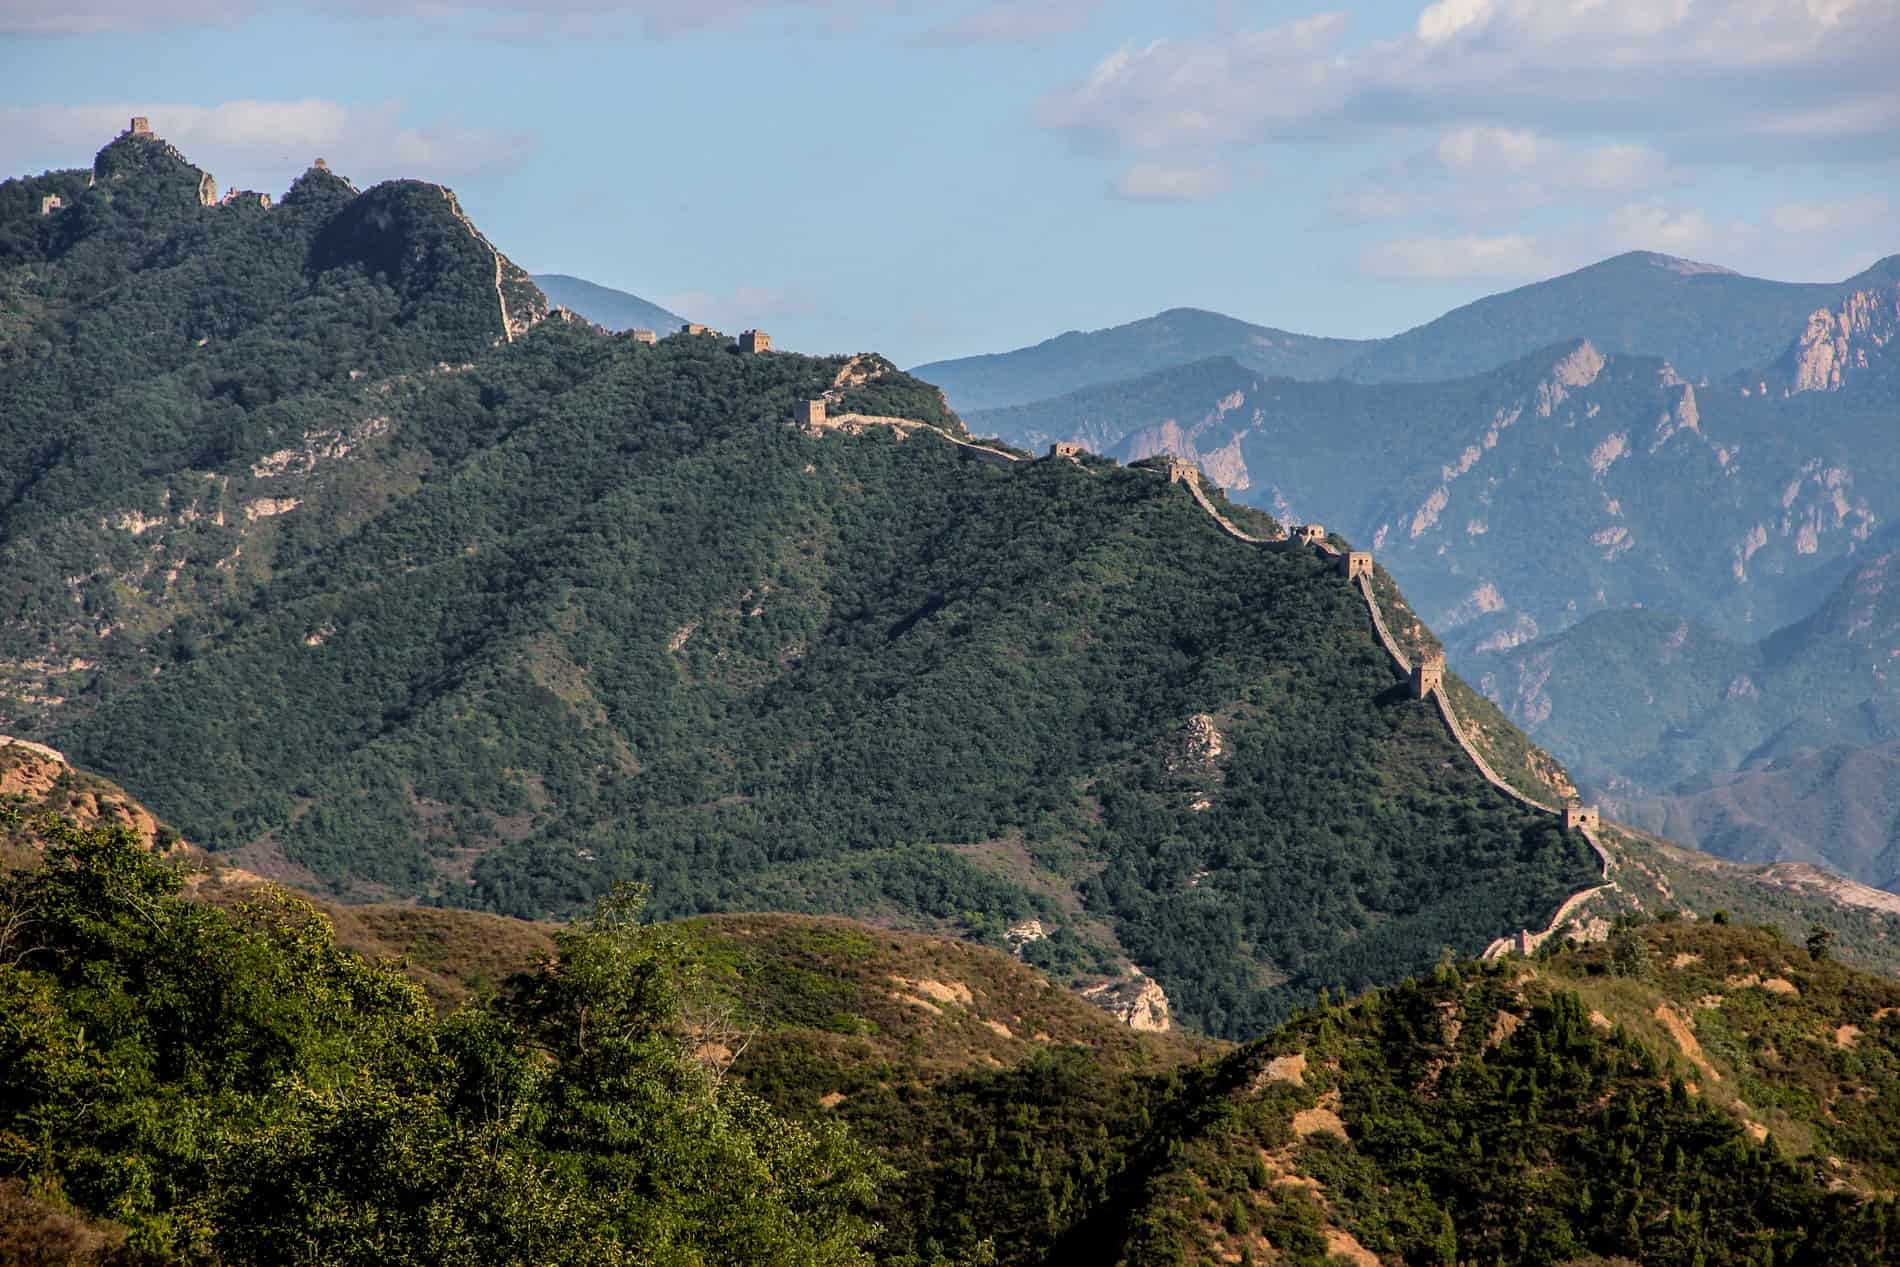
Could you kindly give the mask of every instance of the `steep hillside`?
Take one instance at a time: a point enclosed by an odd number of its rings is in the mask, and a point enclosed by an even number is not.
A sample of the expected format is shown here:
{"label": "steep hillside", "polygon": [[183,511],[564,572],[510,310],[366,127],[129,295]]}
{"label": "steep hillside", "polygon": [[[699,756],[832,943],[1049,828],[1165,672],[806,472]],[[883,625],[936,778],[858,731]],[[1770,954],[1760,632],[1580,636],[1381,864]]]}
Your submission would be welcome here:
{"label": "steep hillside", "polygon": [[1131,1169],[1115,1202],[1062,1246],[1074,1262],[1287,1262],[1556,1264],[1745,1262],[1890,1263],[1898,1253],[1889,1088],[1900,1069],[1900,988],[1812,957],[1798,945],[1758,931],[1675,922],[1622,931],[1604,945],[1529,962],[1453,966],[1347,1005],[1329,1005],[1212,1066],[1170,1105],[1168,1142]]}
{"label": "steep hillside", "polygon": [[[1484,781],[1430,701],[1412,701],[1334,557],[1237,542],[1167,470],[1021,455],[972,444],[936,390],[875,359],[747,355],[722,339],[677,334],[652,347],[555,320],[526,325],[511,271],[439,188],[401,183],[361,192],[315,171],[276,209],[177,205],[170,218],[90,236],[17,267],[67,315],[18,306],[29,335],[52,352],[4,365],[6,443],[36,456],[0,537],[0,571],[26,600],[1,630],[0,717],[127,787],[190,838],[255,872],[361,900],[417,898],[533,917],[571,914],[623,879],[649,881],[661,913],[751,909],[846,913],[1004,943],[1006,929],[1035,918],[1050,934],[1024,953],[1051,970],[1220,1033],[1255,1032],[1324,984],[1360,988],[1543,920],[1598,870],[1583,841]],[[91,454],[45,443],[47,365],[63,391],[106,383]],[[137,295],[163,296],[139,375],[118,359]],[[256,290],[231,295],[202,252],[250,260]],[[382,322],[327,321],[335,286],[353,288]],[[90,290],[83,261],[138,284]]]}
{"label": "steep hillside", "polygon": [[672,332],[680,328],[685,319],[641,297],[574,277],[558,274],[535,274],[531,279],[552,304],[558,305],[610,330],[648,329],[660,333]]}
{"label": "steep hillside", "polygon": [[1229,357],[1259,374],[1318,380],[1333,377],[1364,349],[1359,341],[1313,337],[1251,324],[1216,313],[1186,308],[1168,310],[1153,317],[1097,331],[1071,331],[1026,349],[919,365],[913,373],[941,386],[959,411],[991,409],[1043,400],[1087,387],[1130,379],[1212,357]]}
{"label": "steep hillside", "polygon": [[[1827,347],[1804,360],[1807,374],[1826,376],[1849,358],[1829,359],[1828,353],[1866,324],[1866,308],[1855,296],[1883,292],[1900,282],[1900,255],[1879,261],[1862,273],[1838,283],[1796,284],[1747,277],[1713,266],[1639,250],[1608,259],[1578,271],[1476,301],[1403,333],[1371,340],[1329,339],[1261,327],[1215,313],[1181,308],[1101,331],[1071,331],[1028,348],[920,365],[915,373],[942,386],[959,411],[989,410],[1040,402],[1088,388],[1152,392],[1129,381],[1212,358],[1230,358],[1256,375],[1318,381],[1338,377],[1365,383],[1429,383],[1483,374],[1560,342],[1586,339],[1606,353],[1662,357],[1687,379],[1716,379],[1769,365],[1818,309],[1839,310],[1811,332],[1811,344]],[[1191,413],[1208,401],[1179,397],[1165,411]]]}

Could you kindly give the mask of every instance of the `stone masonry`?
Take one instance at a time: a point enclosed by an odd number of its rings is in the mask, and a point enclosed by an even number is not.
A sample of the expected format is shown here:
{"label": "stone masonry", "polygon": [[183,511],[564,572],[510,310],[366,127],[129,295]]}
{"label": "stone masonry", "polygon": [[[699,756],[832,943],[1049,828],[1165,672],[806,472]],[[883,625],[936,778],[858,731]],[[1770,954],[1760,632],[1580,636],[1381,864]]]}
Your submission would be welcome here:
{"label": "stone masonry", "polygon": [[772,343],[770,335],[762,331],[754,329],[742,332],[738,337],[738,346],[740,351],[747,354],[764,354],[772,351]]}
{"label": "stone masonry", "polygon": [[1372,577],[1373,561],[1370,552],[1358,551],[1350,551],[1341,556],[1341,570],[1349,581],[1361,576]]}
{"label": "stone masonry", "polygon": [[1412,669],[1411,686],[1413,698],[1425,699],[1442,686],[1445,669],[1445,658],[1441,653],[1431,655]]}
{"label": "stone masonry", "polygon": [[629,332],[629,336],[635,343],[650,344],[656,344],[658,337],[655,331],[648,329],[635,329]]}
{"label": "stone masonry", "polygon": [[795,402],[793,408],[792,420],[795,425],[801,426],[813,434],[817,434],[824,429],[827,416],[827,408],[825,400],[821,398]]}
{"label": "stone masonry", "polygon": [[1600,827],[1600,811],[1595,807],[1586,807],[1574,801],[1565,805],[1564,816],[1565,829],[1570,831],[1595,830]]}

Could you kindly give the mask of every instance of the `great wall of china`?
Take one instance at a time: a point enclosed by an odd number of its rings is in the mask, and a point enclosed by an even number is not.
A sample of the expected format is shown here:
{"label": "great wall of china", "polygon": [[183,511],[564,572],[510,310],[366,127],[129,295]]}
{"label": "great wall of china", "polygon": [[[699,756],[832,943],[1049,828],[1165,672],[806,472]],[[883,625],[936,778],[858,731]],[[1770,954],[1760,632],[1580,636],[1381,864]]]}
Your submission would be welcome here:
{"label": "great wall of china", "polygon": [[[1598,812],[1572,804],[1556,810],[1528,796],[1499,776],[1479,751],[1458,718],[1443,683],[1443,656],[1416,667],[1391,633],[1372,586],[1371,556],[1363,552],[1343,552],[1328,541],[1320,525],[1304,525],[1278,538],[1257,537],[1242,530],[1221,514],[1202,487],[1199,468],[1178,459],[1170,459],[1165,472],[1170,483],[1184,484],[1194,500],[1224,534],[1244,544],[1285,552],[1309,544],[1319,553],[1337,560],[1362,597],[1375,634],[1401,676],[1412,682],[1415,699],[1431,699],[1450,736],[1487,783],[1527,809],[1561,818],[1567,830],[1575,830],[1590,846],[1602,867],[1599,881],[1566,897],[1545,927],[1536,933],[1526,930],[1491,941],[1480,957],[1491,960],[1514,951],[1527,957],[1554,936],[1598,894],[1616,889],[1614,859],[1599,837]],[[933,424],[918,420],[848,413],[829,416],[827,410],[842,394],[836,389],[796,407],[794,421],[816,437],[837,429],[857,433],[870,426],[888,426],[905,435],[922,431],[934,434],[981,460],[1004,465],[1035,459],[966,441]],[[1082,450],[1072,443],[1052,446],[1047,459],[1079,462]]]}

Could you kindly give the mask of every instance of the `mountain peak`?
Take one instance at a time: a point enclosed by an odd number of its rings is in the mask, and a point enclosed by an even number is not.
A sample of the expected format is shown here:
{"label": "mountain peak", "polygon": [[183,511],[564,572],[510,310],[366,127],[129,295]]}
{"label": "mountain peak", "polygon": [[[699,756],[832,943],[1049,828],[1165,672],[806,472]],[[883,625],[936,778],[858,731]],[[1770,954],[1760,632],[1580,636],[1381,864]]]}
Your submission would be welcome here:
{"label": "mountain peak", "polygon": [[1638,262],[1681,275],[1688,276],[1709,274],[1735,276],[1739,275],[1733,270],[1723,266],[1650,251],[1633,251],[1604,262],[1613,263],[1624,260]]}
{"label": "mountain peak", "polygon": [[123,185],[130,183],[182,193],[188,191],[202,205],[209,206],[217,201],[217,183],[211,174],[190,163],[183,153],[152,131],[146,118],[137,115],[130,120],[128,128],[98,152],[93,165],[93,185]]}

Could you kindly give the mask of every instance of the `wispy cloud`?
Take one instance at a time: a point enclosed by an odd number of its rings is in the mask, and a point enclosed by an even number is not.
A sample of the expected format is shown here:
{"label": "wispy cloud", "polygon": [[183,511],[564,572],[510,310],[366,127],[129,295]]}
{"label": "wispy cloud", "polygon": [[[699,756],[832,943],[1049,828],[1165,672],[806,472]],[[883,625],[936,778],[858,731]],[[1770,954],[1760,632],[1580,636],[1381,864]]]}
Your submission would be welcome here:
{"label": "wispy cloud", "polygon": [[1328,12],[1252,32],[1124,46],[1103,59],[1084,78],[1046,96],[1036,118],[1092,147],[1136,153],[1178,146],[1312,139],[1349,130],[1482,122],[1505,133],[1631,132],[1668,141],[1671,150],[1733,152],[1741,145],[1771,143],[1796,156],[1802,142],[1853,140],[1888,156],[1900,145],[1900,92],[1892,81],[1892,50],[1900,46],[1900,5],[1893,0],[1733,0],[1719,5],[1678,0],[1603,0],[1571,5],[1528,0],[1443,0],[1422,9],[1409,35],[1349,45],[1345,15]]}
{"label": "wispy cloud", "polygon": [[1360,270],[1364,276],[1384,280],[1415,281],[1514,281],[1540,275],[1549,268],[1548,257],[1532,238],[1521,234],[1490,236],[1468,234],[1452,236],[1414,235],[1374,244],[1361,251]]}
{"label": "wispy cloud", "polygon": [[149,116],[154,131],[180,148],[195,163],[221,177],[279,188],[317,156],[325,157],[336,171],[361,183],[401,176],[449,182],[515,170],[533,154],[538,143],[533,133],[472,125],[451,116],[411,122],[401,101],[360,105],[317,98],[293,100],[238,100],[209,105],[139,101],[61,106],[0,107],[0,169],[18,170],[37,164],[76,165],[123,129],[130,115]]}
{"label": "wispy cloud", "polygon": [[1213,166],[1180,166],[1161,164],[1136,164],[1121,172],[1112,182],[1110,192],[1116,198],[1132,201],[1182,202],[1203,200],[1217,196],[1227,190],[1230,182],[1224,171]]}
{"label": "wispy cloud", "polygon": [[1891,224],[1891,208],[1889,198],[1871,195],[1828,202],[1788,202],[1777,205],[1770,211],[1769,222],[1778,232],[1800,235],[1819,235],[1851,232]]}

